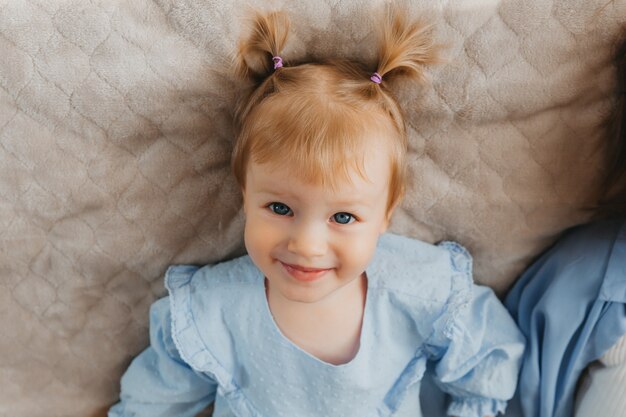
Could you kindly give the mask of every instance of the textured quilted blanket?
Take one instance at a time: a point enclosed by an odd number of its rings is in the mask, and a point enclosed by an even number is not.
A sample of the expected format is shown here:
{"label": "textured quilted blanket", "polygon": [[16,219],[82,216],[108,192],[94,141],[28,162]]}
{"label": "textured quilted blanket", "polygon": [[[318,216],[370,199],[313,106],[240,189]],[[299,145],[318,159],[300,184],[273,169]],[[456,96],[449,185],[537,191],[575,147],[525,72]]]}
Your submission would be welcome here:
{"label": "textured quilted blanket", "polygon": [[[243,253],[241,199],[228,167],[232,136],[231,115],[238,84],[227,70],[248,4],[265,9],[285,8],[293,19],[293,35],[283,58],[346,56],[373,63],[373,25],[385,2],[360,0],[284,2],[201,0],[0,0],[0,381],[0,416],[91,416],[117,400],[120,374],[147,342],[147,312],[151,301],[164,294],[162,275],[169,263],[210,263]],[[609,62],[615,37],[626,20],[625,0],[506,0],[428,1],[413,1],[412,12],[434,22],[436,39],[447,45],[446,62],[428,71],[429,85],[402,84],[397,92],[409,122],[411,186],[407,197],[393,219],[392,231],[430,241],[456,239],[474,253],[476,279],[503,293],[523,267],[564,229],[587,219],[583,208],[591,202],[602,171],[601,124],[610,108],[614,74]]]}

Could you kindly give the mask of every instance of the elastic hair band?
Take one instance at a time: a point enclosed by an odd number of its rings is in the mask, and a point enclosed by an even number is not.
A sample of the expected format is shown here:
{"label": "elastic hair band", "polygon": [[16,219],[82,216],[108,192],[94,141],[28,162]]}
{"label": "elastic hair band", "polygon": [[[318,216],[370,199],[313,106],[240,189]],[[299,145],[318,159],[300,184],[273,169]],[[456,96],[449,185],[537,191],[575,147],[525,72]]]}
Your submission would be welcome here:
{"label": "elastic hair band", "polygon": [[272,59],[272,60],[274,63],[274,70],[278,69],[283,67],[283,63],[282,58],[278,56],[274,56]]}
{"label": "elastic hair band", "polygon": [[382,81],[382,77],[378,72],[374,72],[372,76],[370,78],[371,81],[377,84],[380,84]]}

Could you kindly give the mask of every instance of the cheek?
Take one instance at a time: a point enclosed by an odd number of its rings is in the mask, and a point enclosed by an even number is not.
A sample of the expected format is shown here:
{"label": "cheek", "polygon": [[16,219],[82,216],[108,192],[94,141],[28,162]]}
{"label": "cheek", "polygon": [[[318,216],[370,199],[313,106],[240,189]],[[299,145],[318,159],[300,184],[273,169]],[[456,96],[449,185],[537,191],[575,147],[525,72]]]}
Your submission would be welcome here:
{"label": "cheek", "polygon": [[270,223],[252,215],[246,217],[246,220],[244,232],[244,242],[248,252],[254,260],[259,259],[261,256],[266,255],[277,245],[280,239],[279,230]]}
{"label": "cheek", "polygon": [[360,269],[359,273],[366,268],[374,254],[379,235],[378,230],[372,230],[374,229],[365,231],[357,237],[349,240],[351,241],[344,242],[339,245],[339,249],[342,253],[343,265],[350,269]]}

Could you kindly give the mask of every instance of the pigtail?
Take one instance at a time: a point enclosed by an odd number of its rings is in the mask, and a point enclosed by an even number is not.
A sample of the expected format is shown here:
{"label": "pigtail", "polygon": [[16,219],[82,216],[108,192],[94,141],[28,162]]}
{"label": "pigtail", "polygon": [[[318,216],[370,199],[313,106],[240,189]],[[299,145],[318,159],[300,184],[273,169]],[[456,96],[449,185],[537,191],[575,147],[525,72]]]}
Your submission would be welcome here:
{"label": "pigtail", "polygon": [[280,55],[286,43],[290,26],[290,22],[288,16],[283,12],[274,12],[267,14],[256,12],[252,18],[250,24],[251,31],[248,37],[241,40],[239,44],[239,49],[235,64],[236,73],[242,78],[260,81],[266,78],[273,73],[274,69],[272,58]]}
{"label": "pigtail", "polygon": [[387,11],[385,19],[381,27],[379,50],[379,60],[377,72],[382,79],[386,80],[397,75],[407,76],[421,81],[425,81],[424,72],[424,66],[440,62],[439,52],[440,47],[434,43],[431,33],[431,26],[420,20],[411,22],[408,19],[406,10],[390,7]]}
{"label": "pigtail", "polygon": [[264,14],[257,11],[249,20],[250,32],[248,36],[241,39],[235,61],[235,73],[241,78],[252,82],[246,92],[240,96],[235,109],[234,118],[239,129],[252,109],[267,96],[273,93],[277,88],[276,70],[279,66],[276,61],[282,66],[282,58],[279,58],[286,43],[291,22],[285,12],[275,12]]}
{"label": "pigtail", "polygon": [[389,81],[397,76],[405,76],[421,82],[425,82],[424,66],[441,62],[439,54],[441,46],[434,43],[431,26],[420,20],[409,20],[408,10],[390,5],[380,26],[377,71],[370,77],[369,90],[372,97],[377,97],[382,109],[388,113],[401,137],[406,141],[406,130],[403,114],[396,99],[391,91],[385,87],[385,81]]}

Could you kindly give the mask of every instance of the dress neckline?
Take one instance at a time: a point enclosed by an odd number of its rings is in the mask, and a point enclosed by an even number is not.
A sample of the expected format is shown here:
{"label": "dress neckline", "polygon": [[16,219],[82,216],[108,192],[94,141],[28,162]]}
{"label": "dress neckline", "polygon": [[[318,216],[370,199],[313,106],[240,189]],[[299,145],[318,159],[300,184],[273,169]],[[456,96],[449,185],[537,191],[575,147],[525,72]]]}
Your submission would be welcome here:
{"label": "dress neckline", "polygon": [[350,361],[336,365],[321,359],[303,349],[282,333],[271,312],[265,291],[265,278],[262,272],[257,268],[258,279],[255,280],[258,287],[255,293],[261,298],[260,302],[262,306],[262,321],[266,323],[273,333],[286,345],[317,365],[331,369],[345,369],[349,367],[356,366],[355,363],[358,363],[363,355],[364,346],[368,343],[368,333],[370,318],[371,292],[373,279],[371,268],[368,267],[364,272],[367,285],[367,289],[366,293],[360,332],[358,349],[356,353]]}

